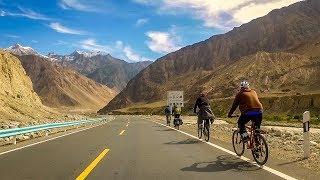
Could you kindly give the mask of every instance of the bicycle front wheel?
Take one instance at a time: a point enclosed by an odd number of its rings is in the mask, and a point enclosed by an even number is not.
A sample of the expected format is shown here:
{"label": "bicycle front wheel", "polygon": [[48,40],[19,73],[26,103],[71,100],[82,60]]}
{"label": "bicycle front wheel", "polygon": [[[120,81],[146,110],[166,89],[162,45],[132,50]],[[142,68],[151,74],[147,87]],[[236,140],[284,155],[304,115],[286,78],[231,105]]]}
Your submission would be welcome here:
{"label": "bicycle front wheel", "polygon": [[237,130],[233,132],[232,140],[233,148],[235,152],[238,156],[242,156],[244,153],[245,145],[241,137],[241,135],[239,131]]}
{"label": "bicycle front wheel", "polygon": [[265,137],[260,134],[255,134],[256,137],[255,142],[255,147],[256,148],[252,149],[252,154],[255,161],[258,165],[263,165],[267,162],[268,158],[268,147]]}

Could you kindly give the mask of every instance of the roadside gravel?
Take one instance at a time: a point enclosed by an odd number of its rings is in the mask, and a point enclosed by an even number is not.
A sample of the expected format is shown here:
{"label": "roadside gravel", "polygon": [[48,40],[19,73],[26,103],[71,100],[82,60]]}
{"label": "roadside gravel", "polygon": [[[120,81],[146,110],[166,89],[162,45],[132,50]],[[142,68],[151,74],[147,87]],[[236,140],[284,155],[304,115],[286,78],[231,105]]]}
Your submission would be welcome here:
{"label": "roadside gravel", "polygon": [[[286,163],[297,163],[309,169],[316,171],[320,171],[320,129],[311,129],[310,133],[311,147],[311,156],[307,159],[303,159],[303,146],[302,148],[303,140],[303,135],[302,128],[289,127],[277,126],[263,126],[262,124],[262,129],[266,132],[265,136],[267,140],[269,146],[270,152],[270,156],[274,157]],[[212,131],[211,135],[213,139],[217,139],[224,142],[231,143],[231,137],[233,130],[237,126],[234,124],[230,124],[225,121],[221,120],[216,120],[212,126]],[[196,129],[196,117],[192,116],[184,116],[183,118],[184,124],[182,128],[187,131],[194,133]],[[163,117],[158,116],[157,120],[158,119],[164,121]]]}

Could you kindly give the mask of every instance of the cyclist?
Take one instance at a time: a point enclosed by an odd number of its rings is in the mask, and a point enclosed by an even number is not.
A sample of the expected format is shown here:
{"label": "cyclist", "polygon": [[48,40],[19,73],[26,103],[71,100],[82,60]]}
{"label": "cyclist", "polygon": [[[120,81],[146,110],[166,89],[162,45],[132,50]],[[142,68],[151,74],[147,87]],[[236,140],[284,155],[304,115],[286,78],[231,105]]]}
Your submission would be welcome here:
{"label": "cyclist", "polygon": [[173,116],[174,116],[174,120],[179,120],[180,125],[182,125],[182,119],[180,118],[181,114],[181,108],[179,107],[175,104],[174,104],[172,112]]}
{"label": "cyclist", "polygon": [[165,110],[164,111],[166,116],[167,124],[170,124],[171,118],[171,110],[170,106],[166,106]]}
{"label": "cyclist", "polygon": [[244,141],[248,141],[248,134],[246,131],[245,124],[249,122],[250,120],[254,122],[255,123],[255,127],[256,129],[260,129],[260,127],[262,119],[262,112],[263,108],[262,105],[259,100],[257,94],[254,90],[250,89],[248,81],[244,81],[240,83],[240,90],[236,96],[235,97],[232,107],[228,113],[228,117],[232,117],[232,115],[239,105],[239,109],[241,112],[241,114],[238,120],[238,125],[240,132],[241,135]]}
{"label": "cyclist", "polygon": [[[204,120],[210,119],[211,125],[213,122],[213,121],[215,118],[214,114],[212,112],[208,98],[207,98],[205,93],[201,92],[198,97],[194,106],[194,113],[198,115],[198,119],[197,124],[198,122],[198,127],[203,123],[203,119]],[[199,109],[198,114],[197,112],[197,108]]]}
{"label": "cyclist", "polygon": [[172,115],[176,118],[180,118],[181,112],[181,108],[176,105],[173,106]]}

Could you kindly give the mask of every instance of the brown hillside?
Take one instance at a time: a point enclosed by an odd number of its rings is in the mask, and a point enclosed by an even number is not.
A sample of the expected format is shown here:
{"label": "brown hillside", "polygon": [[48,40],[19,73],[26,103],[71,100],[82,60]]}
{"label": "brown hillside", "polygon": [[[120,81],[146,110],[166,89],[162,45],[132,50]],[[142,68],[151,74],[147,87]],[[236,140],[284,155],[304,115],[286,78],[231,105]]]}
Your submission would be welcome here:
{"label": "brown hillside", "polygon": [[0,91],[0,121],[7,121],[11,120],[18,121],[30,121],[30,120],[48,117],[54,114],[47,108],[43,106],[39,97],[34,91],[32,87],[32,83],[30,79],[26,74],[19,60],[14,56],[9,53],[4,52],[0,50],[0,82],[1,86]]}
{"label": "brown hillside", "polygon": [[59,65],[55,64],[50,61],[46,59],[36,55],[25,55],[23,56],[19,56],[19,58],[28,75],[31,79],[33,83],[33,87],[45,105],[52,107],[60,108],[67,107],[72,107],[95,110],[99,108],[112,99],[115,95],[114,91],[105,86],[95,82],[92,80],[74,71],[65,68]]}
{"label": "brown hillside", "polygon": [[202,84],[198,84],[203,90],[207,90],[212,98],[218,98],[231,96],[235,94],[235,90],[237,90],[239,82],[243,80],[247,80],[251,82],[252,86],[261,93],[267,95],[289,93],[294,94],[300,93],[302,94],[320,91],[320,79],[318,78],[320,75],[320,58],[311,58],[304,56],[295,54],[279,52],[280,53],[273,53],[259,52],[255,54],[248,56],[242,58],[231,65],[212,73],[201,80],[207,82]]}
{"label": "brown hillside", "polygon": [[[133,103],[142,102],[151,102],[160,100],[164,98],[167,90],[177,89],[186,90],[188,95],[203,88],[208,81],[214,81],[215,76],[229,76],[219,72],[219,70],[226,71],[229,65],[233,65],[236,60],[243,61],[247,57],[252,60],[256,60],[255,56],[265,56],[259,52],[275,53],[277,54],[266,54],[265,61],[260,63],[270,63],[273,56],[277,57],[278,52],[293,52],[302,54],[306,54],[306,51],[299,51],[297,50],[308,45],[316,38],[320,37],[320,0],[306,0],[281,9],[275,10],[264,16],[234,29],[226,34],[214,36],[207,40],[184,48],[176,52],[167,55],[159,59],[154,63],[149,66],[130,81],[125,89],[120,93],[104,108],[99,112],[104,112],[125,107]],[[234,88],[234,84],[229,85],[227,83],[225,88],[229,93],[219,95],[219,92],[209,92],[213,96],[226,96],[230,95]],[[292,59],[284,57],[292,55],[278,54],[279,58],[286,61]],[[289,63],[298,63],[296,66],[302,65],[299,61],[299,57],[297,57]],[[268,74],[269,65],[265,64],[263,70],[264,74]],[[235,70],[235,72],[230,72],[232,77],[237,77],[236,73],[242,73]],[[277,80],[271,81],[281,81],[274,75],[269,75]],[[305,64],[309,58],[303,56]],[[278,73],[278,68],[271,70]],[[278,87],[274,90],[284,90]],[[285,78],[280,74],[276,74],[280,77]],[[218,81],[221,85],[225,82]],[[212,87],[212,91],[215,91],[215,87]],[[294,88],[289,91],[296,91]],[[285,61],[281,65],[286,65]],[[292,78],[288,73],[288,78]],[[253,65],[253,71],[256,65]]]}

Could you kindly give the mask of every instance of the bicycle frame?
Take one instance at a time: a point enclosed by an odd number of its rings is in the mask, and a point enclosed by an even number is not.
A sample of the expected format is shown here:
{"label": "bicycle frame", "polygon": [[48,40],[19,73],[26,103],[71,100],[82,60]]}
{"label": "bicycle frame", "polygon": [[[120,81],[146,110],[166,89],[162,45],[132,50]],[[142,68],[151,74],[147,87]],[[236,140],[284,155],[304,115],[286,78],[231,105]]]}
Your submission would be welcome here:
{"label": "bicycle frame", "polygon": [[248,149],[252,150],[254,147],[254,137],[255,129],[254,122],[251,122],[251,126],[246,126],[246,128],[249,133],[249,141],[247,141],[247,149]]}

